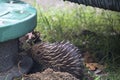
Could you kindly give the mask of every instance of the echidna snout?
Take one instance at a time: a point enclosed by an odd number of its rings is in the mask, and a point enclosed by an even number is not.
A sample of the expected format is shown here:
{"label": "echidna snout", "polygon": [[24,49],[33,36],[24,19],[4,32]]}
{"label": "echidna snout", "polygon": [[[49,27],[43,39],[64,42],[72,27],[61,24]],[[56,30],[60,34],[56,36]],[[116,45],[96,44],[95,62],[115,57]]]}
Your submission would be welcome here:
{"label": "echidna snout", "polygon": [[20,52],[29,50],[31,47],[33,45],[41,42],[40,33],[37,31],[33,31],[29,33],[27,33],[24,37],[23,35],[20,39],[19,37],[19,48]]}
{"label": "echidna snout", "polygon": [[84,72],[84,67],[82,59],[82,55],[79,49],[72,44],[68,41],[67,42],[61,41],[63,42],[50,43],[46,43],[44,42],[37,44],[34,45],[31,50],[31,54],[34,60],[45,66],[47,69],[48,67],[53,69],[54,70],[58,71],[71,73],[73,75],[80,79],[82,79],[82,78],[84,75],[83,70]]}

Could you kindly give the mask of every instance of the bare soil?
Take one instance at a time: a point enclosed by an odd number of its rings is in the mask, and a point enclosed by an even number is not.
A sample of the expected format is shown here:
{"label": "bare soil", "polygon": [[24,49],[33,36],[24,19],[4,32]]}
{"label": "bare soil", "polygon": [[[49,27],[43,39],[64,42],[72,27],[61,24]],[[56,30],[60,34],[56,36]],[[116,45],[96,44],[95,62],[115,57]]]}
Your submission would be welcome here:
{"label": "bare soil", "polygon": [[24,80],[80,80],[76,78],[70,74],[66,72],[56,72],[49,68],[47,69],[41,73],[39,72],[32,74],[29,75],[24,77]]}

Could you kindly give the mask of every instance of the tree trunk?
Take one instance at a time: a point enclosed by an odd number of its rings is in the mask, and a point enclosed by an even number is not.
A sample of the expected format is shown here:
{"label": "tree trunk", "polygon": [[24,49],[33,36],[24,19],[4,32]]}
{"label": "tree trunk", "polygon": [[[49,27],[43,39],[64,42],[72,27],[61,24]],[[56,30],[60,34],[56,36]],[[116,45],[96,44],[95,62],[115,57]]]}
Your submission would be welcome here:
{"label": "tree trunk", "polygon": [[101,8],[110,10],[114,11],[118,11],[119,13],[120,9],[120,0],[63,0],[65,1],[69,1],[80,4],[83,4],[87,6],[91,6]]}

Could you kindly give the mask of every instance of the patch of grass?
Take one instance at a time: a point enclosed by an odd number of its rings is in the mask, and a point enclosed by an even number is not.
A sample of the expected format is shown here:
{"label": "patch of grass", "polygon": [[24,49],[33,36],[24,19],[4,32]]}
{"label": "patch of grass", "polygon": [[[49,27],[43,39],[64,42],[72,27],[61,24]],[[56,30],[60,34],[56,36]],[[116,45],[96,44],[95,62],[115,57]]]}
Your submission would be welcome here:
{"label": "patch of grass", "polygon": [[[87,50],[93,53],[95,53],[96,57],[100,57],[98,59],[98,61],[102,63],[104,62],[108,63],[107,64],[108,73],[111,69],[113,70],[110,75],[109,77],[111,78],[107,79],[107,78],[104,80],[118,80],[120,79],[119,75],[119,71],[117,74],[115,70],[120,67],[119,63],[120,61],[120,49],[119,51],[120,43],[120,13],[96,8],[88,7],[81,5],[75,5],[74,7],[70,7],[66,6],[63,8],[49,8],[47,11],[43,9],[40,5],[38,7],[37,3],[35,6],[38,12],[38,21],[37,25],[36,30],[40,31],[41,35],[41,38],[45,41],[56,42],[54,41],[68,40],[75,44],[77,46],[82,50],[85,51]],[[95,80],[99,80],[98,76]]]}

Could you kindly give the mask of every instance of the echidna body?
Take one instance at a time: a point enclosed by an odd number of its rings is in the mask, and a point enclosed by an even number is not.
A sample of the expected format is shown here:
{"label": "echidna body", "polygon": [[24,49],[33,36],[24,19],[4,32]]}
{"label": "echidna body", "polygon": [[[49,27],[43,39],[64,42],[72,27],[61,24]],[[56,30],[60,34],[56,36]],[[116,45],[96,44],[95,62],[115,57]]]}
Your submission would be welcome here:
{"label": "echidna body", "polygon": [[83,72],[84,68],[82,59],[82,55],[79,49],[72,44],[68,41],[67,42],[63,41],[62,42],[50,43],[42,42],[38,44],[33,45],[32,49],[31,49],[30,53],[34,60],[45,66],[47,69],[48,67],[53,69],[54,70],[64,72],[68,72],[80,79],[82,79],[83,75],[84,76]]}

